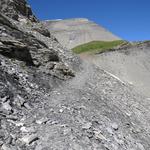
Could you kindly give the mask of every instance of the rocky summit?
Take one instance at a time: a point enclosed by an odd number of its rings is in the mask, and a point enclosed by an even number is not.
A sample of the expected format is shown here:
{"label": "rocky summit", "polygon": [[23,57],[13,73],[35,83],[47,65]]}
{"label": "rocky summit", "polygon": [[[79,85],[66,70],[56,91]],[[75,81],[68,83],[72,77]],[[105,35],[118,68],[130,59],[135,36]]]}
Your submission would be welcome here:
{"label": "rocky summit", "polygon": [[[150,42],[130,43],[125,44],[100,54],[93,55],[81,54],[78,56],[72,53],[72,51],[66,48],[59,43],[59,38],[57,39],[47,27],[34,16],[31,9],[25,0],[1,0],[0,3],[0,150],[150,150],[150,114],[149,107],[150,107],[148,91],[149,71],[149,58]],[[132,72],[136,67],[136,73]],[[134,58],[132,62],[131,56]],[[113,36],[112,39],[117,38]],[[88,22],[86,19],[84,22]]]}

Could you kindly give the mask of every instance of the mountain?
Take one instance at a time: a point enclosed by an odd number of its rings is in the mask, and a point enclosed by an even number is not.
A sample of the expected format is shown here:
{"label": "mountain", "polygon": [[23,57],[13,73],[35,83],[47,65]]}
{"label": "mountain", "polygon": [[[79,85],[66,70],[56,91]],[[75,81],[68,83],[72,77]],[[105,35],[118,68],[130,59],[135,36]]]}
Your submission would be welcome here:
{"label": "mountain", "polygon": [[57,20],[47,21],[43,22],[44,26],[54,35],[63,46],[69,48],[73,48],[79,45],[93,41],[110,41],[121,40],[120,38],[114,35],[110,32],[108,31],[104,28],[89,20],[85,18],[77,18],[73,19]]}
{"label": "mountain", "polygon": [[[31,9],[25,0],[0,0],[0,11],[0,150],[150,150],[150,115],[149,106],[150,108],[149,98],[140,90],[143,86],[137,91],[135,87],[141,84],[142,79],[138,74],[142,75],[145,81],[144,84],[148,83],[149,57],[148,58],[150,46],[149,41],[137,43],[126,43],[99,53],[91,55],[83,53],[79,55],[74,54],[71,50],[66,48],[59,43],[56,37],[50,32],[45,27],[34,15]],[[131,84],[126,76],[121,77],[125,73],[135,78],[136,83]],[[99,59],[104,59],[104,61],[99,62]],[[104,45],[108,48],[107,44],[105,41]],[[141,71],[145,71],[147,68],[147,72],[141,73]],[[120,74],[116,71],[122,71]],[[129,68],[126,73],[126,68]]]}

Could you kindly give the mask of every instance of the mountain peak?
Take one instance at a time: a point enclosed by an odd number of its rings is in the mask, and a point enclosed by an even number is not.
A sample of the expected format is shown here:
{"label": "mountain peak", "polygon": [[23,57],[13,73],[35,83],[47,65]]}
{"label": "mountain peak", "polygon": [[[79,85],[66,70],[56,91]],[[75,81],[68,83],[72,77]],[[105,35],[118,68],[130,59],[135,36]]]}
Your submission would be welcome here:
{"label": "mountain peak", "polygon": [[48,30],[54,35],[63,46],[69,48],[73,48],[79,45],[93,41],[110,41],[121,40],[120,38],[113,34],[103,27],[86,18],[70,18],[72,19],[56,20],[43,22],[43,23]]}

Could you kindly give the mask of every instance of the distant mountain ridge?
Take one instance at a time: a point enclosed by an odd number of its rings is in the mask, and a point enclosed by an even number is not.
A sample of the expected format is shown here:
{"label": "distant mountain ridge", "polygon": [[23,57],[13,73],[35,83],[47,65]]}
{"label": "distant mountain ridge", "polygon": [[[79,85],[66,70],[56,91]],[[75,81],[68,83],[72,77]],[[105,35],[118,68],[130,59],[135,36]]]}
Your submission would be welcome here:
{"label": "distant mountain ridge", "polygon": [[48,30],[54,35],[63,46],[69,48],[73,48],[79,45],[93,41],[111,41],[120,40],[122,39],[113,34],[107,30],[103,27],[85,18],[72,18],[74,19],[56,20],[44,21],[43,23]]}

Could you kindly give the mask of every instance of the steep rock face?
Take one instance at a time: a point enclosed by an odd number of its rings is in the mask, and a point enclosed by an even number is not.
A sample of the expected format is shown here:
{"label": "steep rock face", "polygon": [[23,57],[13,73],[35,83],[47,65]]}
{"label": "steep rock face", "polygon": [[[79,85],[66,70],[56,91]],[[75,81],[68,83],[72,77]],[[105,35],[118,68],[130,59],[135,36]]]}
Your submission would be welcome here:
{"label": "steep rock face", "polygon": [[72,19],[48,21],[43,22],[43,23],[48,30],[54,35],[63,46],[68,48],[72,48],[79,45],[93,41],[107,41],[120,40],[120,38],[114,35],[110,32],[108,31],[104,28],[91,21],[87,19],[82,18]]}
{"label": "steep rock face", "polygon": [[32,21],[37,22],[37,20],[35,16],[33,14],[31,9],[29,5],[28,6],[25,0],[1,0],[0,3],[0,12],[13,19],[18,20],[22,20],[27,18],[28,19]]}

